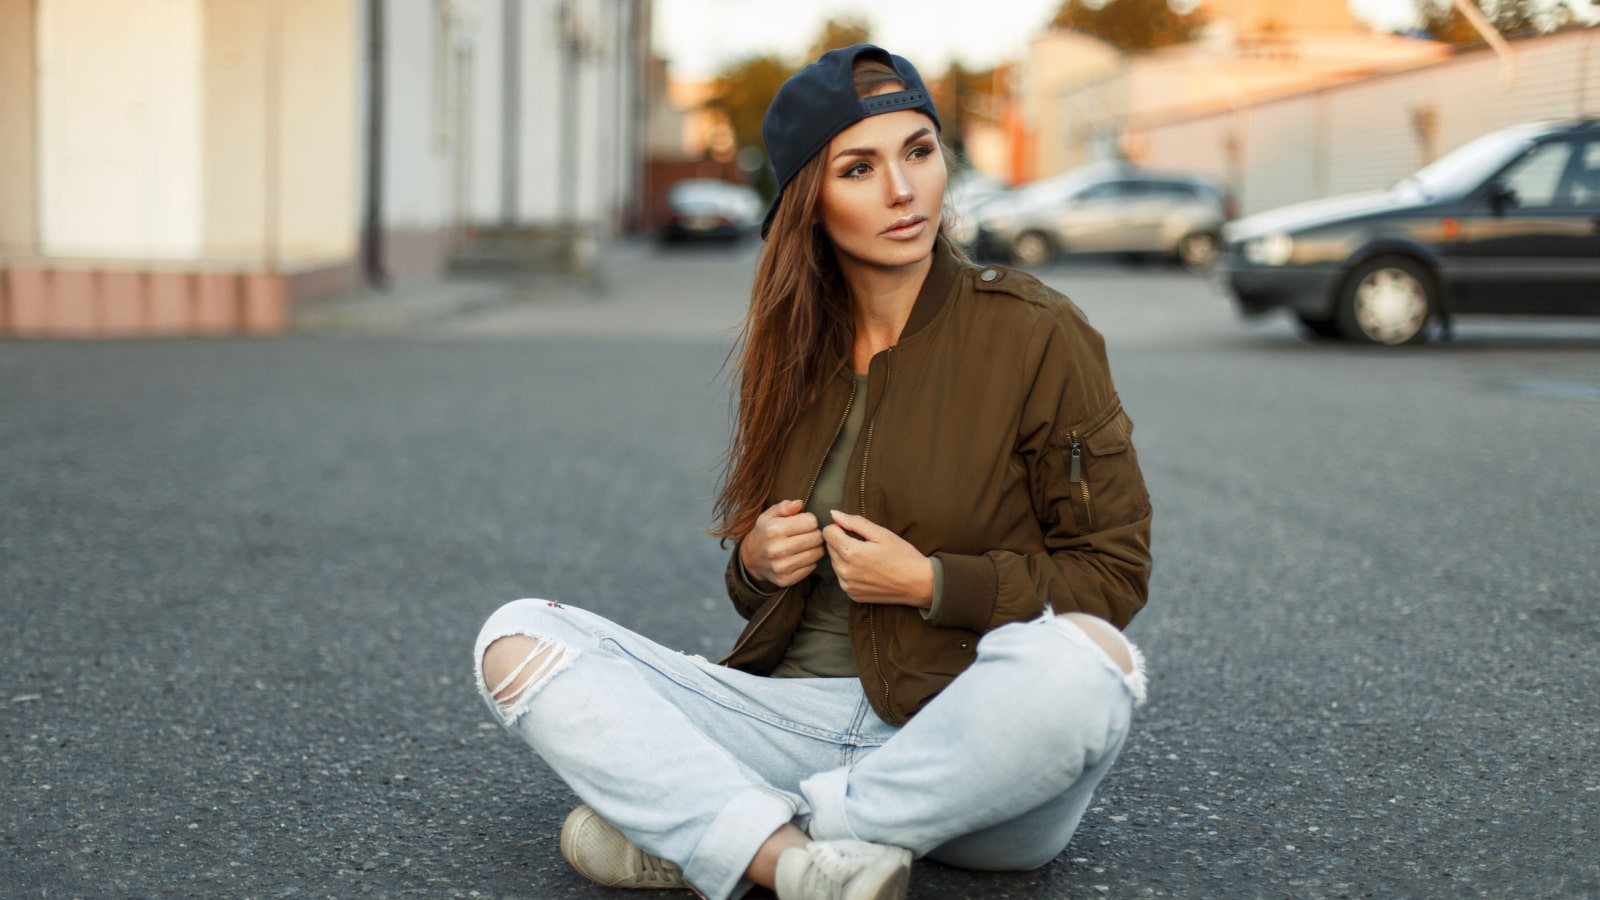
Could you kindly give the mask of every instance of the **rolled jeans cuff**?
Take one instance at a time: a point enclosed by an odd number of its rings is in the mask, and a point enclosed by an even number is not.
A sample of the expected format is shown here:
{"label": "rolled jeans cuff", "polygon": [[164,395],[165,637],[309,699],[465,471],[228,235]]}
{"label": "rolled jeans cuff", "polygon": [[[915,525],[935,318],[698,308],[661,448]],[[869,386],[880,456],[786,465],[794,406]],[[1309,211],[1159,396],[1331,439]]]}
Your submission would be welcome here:
{"label": "rolled jeans cuff", "polygon": [[811,811],[808,832],[814,840],[860,839],[849,824],[845,809],[848,784],[849,768],[839,768],[809,776],[800,785],[800,790],[810,805]]}
{"label": "rolled jeans cuff", "polygon": [[684,876],[697,890],[713,900],[740,896],[753,886],[742,877],[758,850],[774,832],[806,811],[800,798],[771,788],[753,786],[741,792],[725,805],[703,834],[693,854],[683,867]]}

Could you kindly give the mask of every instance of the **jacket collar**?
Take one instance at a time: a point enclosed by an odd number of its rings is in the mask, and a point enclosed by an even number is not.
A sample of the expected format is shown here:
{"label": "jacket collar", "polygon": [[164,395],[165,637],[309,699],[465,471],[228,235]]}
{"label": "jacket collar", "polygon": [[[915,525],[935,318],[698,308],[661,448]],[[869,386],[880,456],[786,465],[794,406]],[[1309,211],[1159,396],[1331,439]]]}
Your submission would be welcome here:
{"label": "jacket collar", "polygon": [[[911,313],[897,340],[897,344],[920,331],[933,321],[949,302],[964,265],[961,259],[955,255],[946,237],[941,234],[936,239],[932,253],[933,261],[918,294]],[[853,377],[847,349],[834,358],[831,366],[836,372],[836,376],[847,381]]]}
{"label": "jacket collar", "polygon": [[963,266],[952,250],[946,237],[941,234],[936,239],[932,253],[933,261],[917,297],[910,315],[898,339],[903,340],[919,331],[935,318],[948,301]]}

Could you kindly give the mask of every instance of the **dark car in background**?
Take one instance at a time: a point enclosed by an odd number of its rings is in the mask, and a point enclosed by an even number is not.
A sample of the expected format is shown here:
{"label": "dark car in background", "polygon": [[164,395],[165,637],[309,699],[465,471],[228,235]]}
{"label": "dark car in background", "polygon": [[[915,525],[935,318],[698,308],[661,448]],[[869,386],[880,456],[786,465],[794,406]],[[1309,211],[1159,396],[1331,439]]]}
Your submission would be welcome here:
{"label": "dark car in background", "polygon": [[1220,268],[1243,313],[1252,314],[1287,306],[1309,334],[1388,346],[1426,341],[1429,323],[1472,314],[1547,315],[1600,315],[1600,119],[1523,124],[1484,135],[1385,190],[1300,204],[1240,219],[1226,230],[1227,249]]}
{"label": "dark car in background", "polygon": [[676,182],[668,190],[658,236],[665,242],[696,240],[736,241],[757,232],[765,211],[758,193],[754,188],[717,179],[695,178]]}
{"label": "dark car in background", "polygon": [[1157,255],[1176,259],[1193,268],[1208,268],[1221,248],[1220,230],[1231,215],[1232,204],[1227,190],[1205,176],[1145,170],[1123,162],[1100,162],[1076,169],[1063,175],[1026,184],[984,204],[976,213],[976,248],[979,255],[1005,257],[1023,266],[1039,266],[1064,253],[1101,253]]}

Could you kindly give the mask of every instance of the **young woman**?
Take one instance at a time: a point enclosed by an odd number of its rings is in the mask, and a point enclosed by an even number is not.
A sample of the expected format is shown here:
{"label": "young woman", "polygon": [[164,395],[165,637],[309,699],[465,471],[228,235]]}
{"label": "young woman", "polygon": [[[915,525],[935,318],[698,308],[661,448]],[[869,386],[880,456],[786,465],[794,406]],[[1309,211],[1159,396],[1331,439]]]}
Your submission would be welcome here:
{"label": "young woman", "polygon": [[778,182],[739,357],[739,405],[715,534],[736,541],[725,578],[733,604],[749,623],[721,665],[671,651],[595,615],[545,600],[521,600],[501,608],[484,626],[475,650],[479,686],[499,722],[528,743],[584,801],[563,826],[561,852],[586,877],[615,887],[687,887],[718,899],[764,884],[783,898],[903,898],[913,856],[988,871],[1040,867],[1062,851],[1125,740],[1144,686],[1141,658],[1119,631],[1146,601],[1151,508],[1099,336],[1067,299],[1022,272],[969,264],[941,234],[947,171],[936,111],[914,67],[874,46],[860,45],[827,53],[784,84],[763,123]]}

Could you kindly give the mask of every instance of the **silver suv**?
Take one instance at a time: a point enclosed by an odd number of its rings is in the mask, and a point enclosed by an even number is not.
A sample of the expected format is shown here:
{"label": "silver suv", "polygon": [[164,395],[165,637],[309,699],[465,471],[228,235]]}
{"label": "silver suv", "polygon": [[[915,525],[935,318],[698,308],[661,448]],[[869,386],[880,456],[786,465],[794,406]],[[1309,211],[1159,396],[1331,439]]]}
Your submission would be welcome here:
{"label": "silver suv", "polygon": [[1173,257],[1192,268],[1207,268],[1215,261],[1221,246],[1220,235],[1223,224],[1231,217],[1231,201],[1222,186],[1202,176],[1146,171],[1121,163],[1097,163],[1048,179],[1024,185],[984,205],[977,215],[976,243],[980,254],[1008,257],[1019,265],[1038,267],[1059,254],[1071,252],[1160,254]]}

